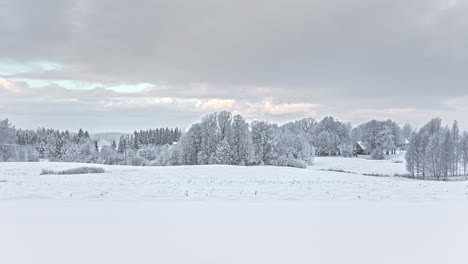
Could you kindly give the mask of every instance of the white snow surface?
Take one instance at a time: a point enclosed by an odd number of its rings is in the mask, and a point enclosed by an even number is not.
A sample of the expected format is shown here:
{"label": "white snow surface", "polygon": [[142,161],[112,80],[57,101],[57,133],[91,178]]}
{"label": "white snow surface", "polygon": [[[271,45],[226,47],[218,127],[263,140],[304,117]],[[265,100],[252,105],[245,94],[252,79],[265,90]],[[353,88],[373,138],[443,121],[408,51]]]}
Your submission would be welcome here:
{"label": "white snow surface", "polygon": [[388,176],[403,175],[407,174],[406,167],[403,154],[392,155],[389,159],[383,160],[372,160],[361,158],[354,158],[332,157],[318,157],[315,159],[315,163],[312,169],[319,170],[340,170],[342,171],[360,174],[377,175]]}
{"label": "white snow surface", "polygon": [[[402,172],[405,164],[395,163],[391,160],[376,161],[346,158],[317,158],[317,165],[306,169],[266,166],[250,167],[215,165],[201,166],[155,167],[110,166],[69,163],[0,163],[0,200],[23,199],[54,199],[65,200],[88,199],[111,200],[249,200],[311,200],[315,201],[334,200],[390,200],[411,201],[456,200],[468,202],[468,182],[462,181],[453,182],[421,181],[398,177],[382,177],[366,176],[358,173],[375,173],[389,175]],[[82,166],[105,167],[106,173],[101,174],[69,175],[39,175],[42,169],[62,170]],[[327,171],[330,169],[339,169],[353,173]]]}
{"label": "white snow surface", "polygon": [[[316,158],[316,165],[305,169],[271,167],[201,166],[155,167],[106,166],[70,163],[0,163],[0,264],[125,263],[371,263],[468,263],[466,248],[468,244],[468,181],[449,182],[421,181],[397,177],[374,177],[361,174],[393,175],[404,172],[404,163],[396,163],[392,160],[378,161],[338,158]],[[42,169],[62,170],[81,166],[104,167],[107,172],[103,174],[73,175],[39,175]],[[348,171],[352,173],[333,172],[328,169]]]}

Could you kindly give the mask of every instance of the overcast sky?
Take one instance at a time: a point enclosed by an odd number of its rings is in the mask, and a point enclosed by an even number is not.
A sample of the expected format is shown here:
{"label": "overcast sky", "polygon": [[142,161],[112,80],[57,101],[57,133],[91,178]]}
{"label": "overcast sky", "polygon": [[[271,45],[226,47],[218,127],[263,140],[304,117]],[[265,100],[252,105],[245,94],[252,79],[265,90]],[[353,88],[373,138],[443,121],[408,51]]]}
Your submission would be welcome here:
{"label": "overcast sky", "polygon": [[222,110],[239,112],[249,119],[261,119],[280,122],[306,117],[322,118],[328,115],[357,124],[369,119],[393,119],[401,123],[409,122],[419,125],[438,115],[448,124],[455,119],[468,129],[468,4],[466,0],[407,0],[403,1],[349,0],[334,1],[330,0],[232,0],[142,0],[138,1],[108,0],[93,1],[89,0],[0,0],[0,118],[9,117],[18,127],[31,128],[42,126],[74,130],[83,127],[91,131],[130,131],[136,129],[163,126],[187,127],[207,113]]}

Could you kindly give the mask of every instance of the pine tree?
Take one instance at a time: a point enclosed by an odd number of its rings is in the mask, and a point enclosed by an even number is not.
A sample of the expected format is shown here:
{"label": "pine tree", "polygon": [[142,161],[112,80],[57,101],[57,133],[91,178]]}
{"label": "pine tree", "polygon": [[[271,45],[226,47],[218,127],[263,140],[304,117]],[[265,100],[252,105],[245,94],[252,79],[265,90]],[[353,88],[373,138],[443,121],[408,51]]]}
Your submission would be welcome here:
{"label": "pine tree", "polygon": [[140,136],[138,132],[136,130],[133,135],[132,145],[132,149],[137,150],[140,148]]}
{"label": "pine tree", "polygon": [[111,147],[113,150],[117,150],[117,145],[115,139],[112,141]]}
{"label": "pine tree", "polygon": [[118,148],[118,152],[121,153],[125,152],[124,151],[127,147],[127,140],[125,136],[121,136],[119,140]]}
{"label": "pine tree", "polygon": [[80,138],[84,138],[85,136],[84,131],[80,128],[78,133],[78,137]]}

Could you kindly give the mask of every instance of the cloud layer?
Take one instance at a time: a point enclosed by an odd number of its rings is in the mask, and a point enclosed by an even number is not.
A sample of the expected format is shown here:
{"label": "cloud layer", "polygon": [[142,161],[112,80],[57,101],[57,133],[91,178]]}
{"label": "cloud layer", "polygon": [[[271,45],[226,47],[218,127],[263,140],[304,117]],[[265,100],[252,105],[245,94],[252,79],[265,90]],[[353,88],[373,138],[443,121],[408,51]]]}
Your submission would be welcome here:
{"label": "cloud layer", "polygon": [[[150,126],[145,118],[153,117],[155,123],[186,126],[207,112],[225,109],[241,112],[251,117],[280,121],[307,116],[318,117],[333,115],[346,120],[359,122],[369,118],[392,118],[419,124],[436,115],[467,123],[464,105],[459,99],[468,97],[468,81],[465,71],[468,65],[468,17],[468,3],[463,0],[425,0],[393,1],[356,0],[332,1],[280,0],[220,1],[206,0],[196,1],[144,0],[140,1],[108,0],[97,1],[29,0],[8,0],[0,2],[0,80],[3,114],[16,118],[22,124],[51,120],[45,124],[68,128],[74,124],[58,114],[70,115],[96,130],[126,130],[128,126]],[[48,118],[36,119],[39,112]],[[81,114],[89,114],[88,120]]]}

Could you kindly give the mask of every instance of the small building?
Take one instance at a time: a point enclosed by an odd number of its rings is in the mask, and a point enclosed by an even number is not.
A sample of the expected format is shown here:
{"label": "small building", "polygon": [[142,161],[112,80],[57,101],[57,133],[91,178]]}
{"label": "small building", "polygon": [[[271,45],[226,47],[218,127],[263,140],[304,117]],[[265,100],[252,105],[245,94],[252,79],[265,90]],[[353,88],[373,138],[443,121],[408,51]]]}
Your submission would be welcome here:
{"label": "small building", "polygon": [[365,153],[365,147],[363,143],[361,142],[363,141],[358,141],[354,144],[353,149],[353,156],[364,155]]}
{"label": "small building", "polygon": [[402,152],[406,151],[409,145],[409,140],[405,138],[403,141],[403,143],[402,143],[397,146],[400,151],[401,152]]}

